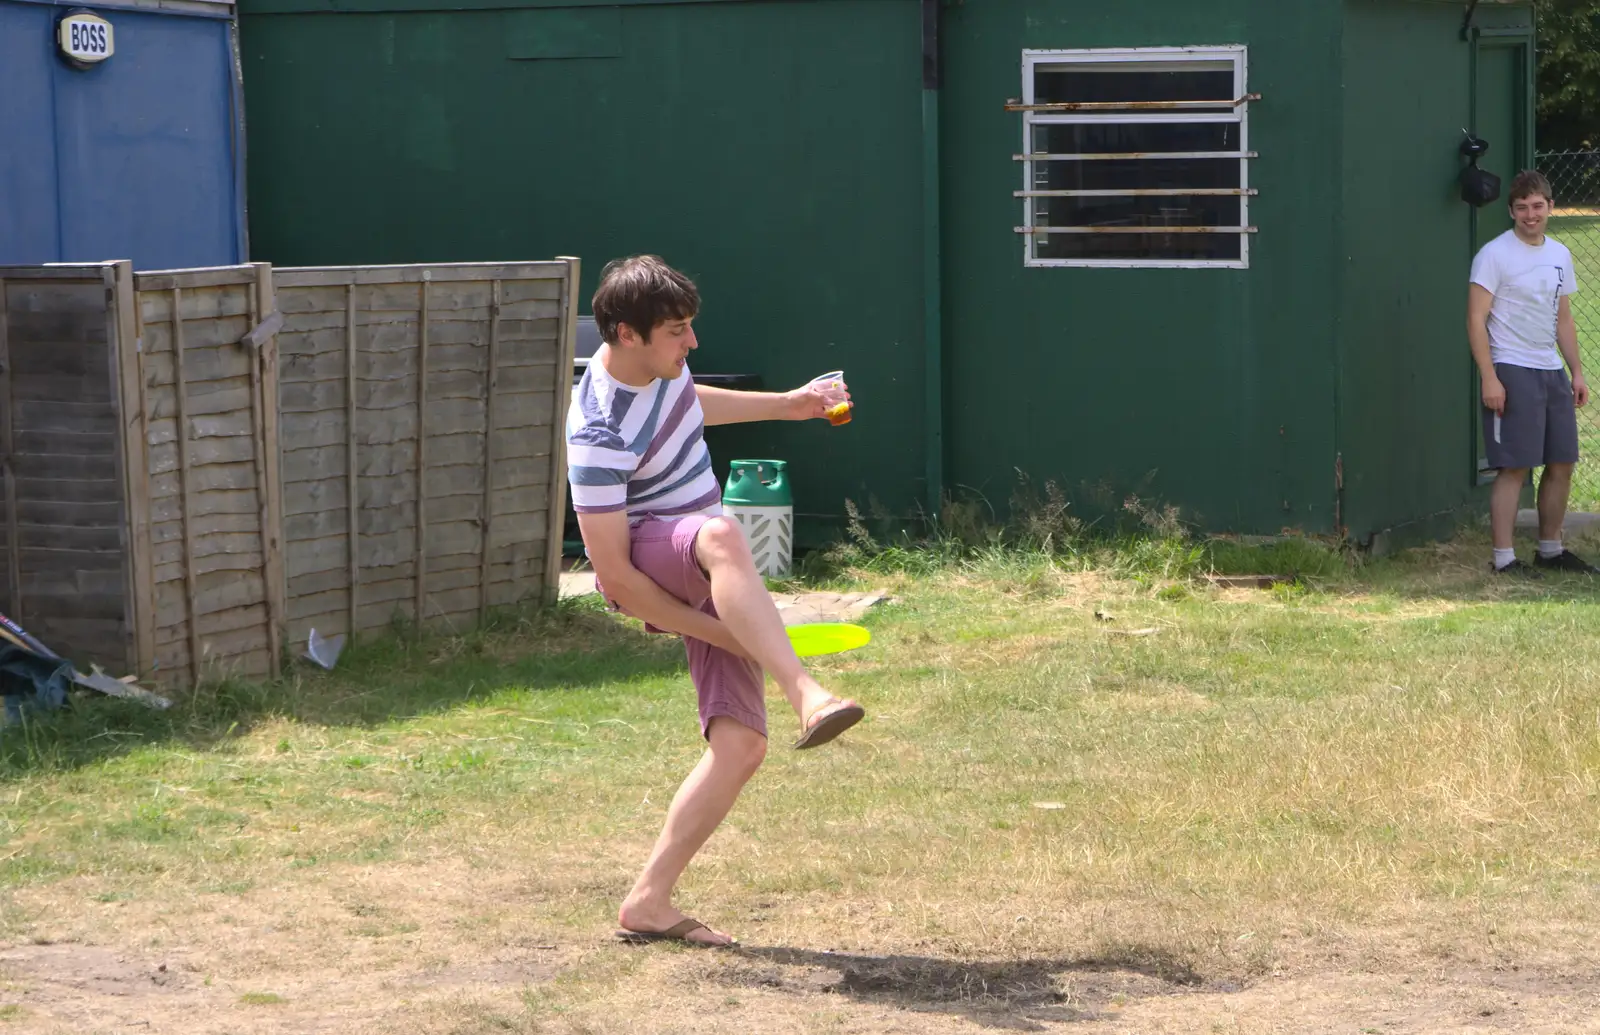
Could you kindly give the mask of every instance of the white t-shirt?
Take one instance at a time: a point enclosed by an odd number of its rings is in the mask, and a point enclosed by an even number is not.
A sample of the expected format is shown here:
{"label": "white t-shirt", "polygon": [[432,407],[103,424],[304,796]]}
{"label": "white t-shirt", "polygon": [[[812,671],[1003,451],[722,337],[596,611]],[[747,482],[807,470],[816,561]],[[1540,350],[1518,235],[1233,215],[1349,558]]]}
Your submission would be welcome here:
{"label": "white t-shirt", "polygon": [[1471,270],[1471,282],[1482,286],[1494,296],[1487,324],[1493,362],[1535,369],[1558,370],[1564,366],[1557,342],[1557,320],[1560,297],[1578,291],[1574,260],[1567,248],[1547,235],[1542,245],[1536,247],[1524,243],[1513,230],[1508,230],[1485,245],[1475,257]]}

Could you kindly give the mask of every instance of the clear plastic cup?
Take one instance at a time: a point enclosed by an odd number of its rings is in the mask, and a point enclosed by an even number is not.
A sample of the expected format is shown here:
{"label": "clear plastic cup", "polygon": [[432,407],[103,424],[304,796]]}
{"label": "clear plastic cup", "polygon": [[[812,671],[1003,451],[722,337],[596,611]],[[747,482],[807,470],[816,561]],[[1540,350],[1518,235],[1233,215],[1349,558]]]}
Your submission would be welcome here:
{"label": "clear plastic cup", "polygon": [[843,370],[838,370],[821,375],[813,379],[811,383],[822,386],[823,396],[829,407],[825,414],[832,426],[841,426],[849,423],[852,418],[852,405],[846,398],[846,386]]}

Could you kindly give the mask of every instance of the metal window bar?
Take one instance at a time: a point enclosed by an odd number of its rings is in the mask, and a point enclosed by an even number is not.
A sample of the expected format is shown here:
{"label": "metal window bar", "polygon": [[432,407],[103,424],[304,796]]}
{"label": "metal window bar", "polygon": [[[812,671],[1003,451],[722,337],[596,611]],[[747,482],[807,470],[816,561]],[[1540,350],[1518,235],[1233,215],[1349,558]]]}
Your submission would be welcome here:
{"label": "metal window bar", "polygon": [[1188,152],[1139,152],[1117,153],[1058,153],[1014,154],[1013,161],[1092,161],[1115,160],[1178,160],[1201,159],[1253,159],[1260,156],[1254,151],[1192,151]]}
{"label": "metal window bar", "polygon": [[1252,93],[1232,100],[1221,100],[1093,102],[1057,102],[1038,104],[1026,104],[1014,99],[1005,104],[1005,110],[1012,112],[1067,112],[1151,110],[1200,110],[1222,108],[1237,108],[1261,99],[1260,93]]}
{"label": "metal window bar", "polygon": [[1045,197],[1131,197],[1135,196],[1154,197],[1227,196],[1256,196],[1259,192],[1253,188],[1149,188],[1143,189],[1017,190],[1012,196],[1022,198]]}
{"label": "metal window bar", "polygon": [[1042,226],[1026,227],[1014,227],[1014,232],[1021,234],[1143,234],[1150,235],[1173,234],[1233,234],[1256,233],[1258,228],[1251,226]]}

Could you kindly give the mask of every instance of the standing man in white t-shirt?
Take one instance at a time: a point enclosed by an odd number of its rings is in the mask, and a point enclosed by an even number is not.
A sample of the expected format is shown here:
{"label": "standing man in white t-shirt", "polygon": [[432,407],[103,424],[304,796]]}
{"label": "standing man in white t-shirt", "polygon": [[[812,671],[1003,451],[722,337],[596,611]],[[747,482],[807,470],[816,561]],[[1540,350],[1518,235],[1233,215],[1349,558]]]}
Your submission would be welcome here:
{"label": "standing man in white t-shirt", "polygon": [[[1537,568],[1594,573],[1600,571],[1563,547],[1562,532],[1572,476],[1579,454],[1575,408],[1586,406],[1589,397],[1568,296],[1579,290],[1570,250],[1545,234],[1554,199],[1548,180],[1536,171],[1523,171],[1512,180],[1508,199],[1515,226],[1483,246],[1472,264],[1468,311],[1468,331],[1472,354],[1481,375],[1484,435],[1488,465],[1499,470],[1490,498],[1494,572],[1538,576]],[[1535,467],[1544,467],[1538,486],[1539,544],[1533,567],[1515,558],[1513,532],[1521,487]]]}

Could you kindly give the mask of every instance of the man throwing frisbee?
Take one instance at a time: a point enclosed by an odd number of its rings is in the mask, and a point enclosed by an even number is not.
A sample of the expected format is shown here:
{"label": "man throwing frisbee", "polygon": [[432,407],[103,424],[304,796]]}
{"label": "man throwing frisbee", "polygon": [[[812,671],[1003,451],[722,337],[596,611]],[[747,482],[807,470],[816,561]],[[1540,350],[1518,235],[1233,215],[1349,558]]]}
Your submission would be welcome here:
{"label": "man throwing frisbee", "polygon": [[771,675],[801,721],[796,748],[813,748],[831,740],[864,717],[859,704],[830,695],[800,664],[738,523],[721,515],[720,492],[703,437],[703,426],[749,421],[823,419],[834,400],[815,384],[786,393],[740,392],[693,384],[686,360],[698,344],[691,324],[701,304],[695,284],[655,256],[636,256],[607,264],[591,303],[602,342],[575,391],[566,430],[569,481],[583,541],[601,593],[611,606],[643,621],[649,631],[682,636],[698,698],[700,730],[709,748],[677,792],[647,864],[619,910],[619,939],[637,942],[671,939],[706,945],[731,945],[734,939],[682,914],[672,903],[673,888],[690,861],[730,811],[739,793],[764,759],[767,746],[763,672]]}
{"label": "man throwing frisbee", "polygon": [[[1538,568],[1594,573],[1597,569],[1563,547],[1562,531],[1579,445],[1575,409],[1586,405],[1589,398],[1569,296],[1579,290],[1570,250],[1545,234],[1554,199],[1547,179],[1535,170],[1515,176],[1508,195],[1514,226],[1482,247],[1471,266],[1468,311],[1469,342],[1482,381],[1482,422],[1488,465],[1499,470],[1491,492],[1492,570],[1498,573],[1539,575]],[[1537,494],[1539,541],[1533,567],[1516,558],[1512,543],[1520,490],[1532,468],[1543,467]]]}

